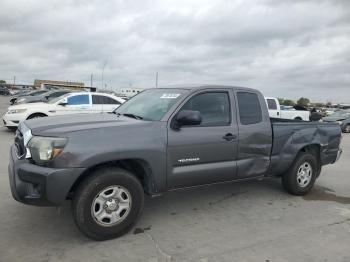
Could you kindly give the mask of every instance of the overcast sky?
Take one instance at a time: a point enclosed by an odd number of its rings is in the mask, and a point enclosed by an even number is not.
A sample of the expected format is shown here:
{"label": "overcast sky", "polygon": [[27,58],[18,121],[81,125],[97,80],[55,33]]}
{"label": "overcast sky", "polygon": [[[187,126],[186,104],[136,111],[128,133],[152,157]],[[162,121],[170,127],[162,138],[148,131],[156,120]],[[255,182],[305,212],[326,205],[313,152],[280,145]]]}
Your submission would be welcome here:
{"label": "overcast sky", "polygon": [[273,0],[259,1],[179,0],[99,1],[72,1],[66,0],[34,1],[0,0],[0,78],[10,82],[15,74],[17,83],[32,83],[35,78],[41,79],[83,81],[86,85],[90,85],[90,74],[94,75],[94,85],[101,86],[101,72],[105,64],[104,79],[108,87],[153,87],[155,83],[155,74],[159,71],[159,85],[200,84],[224,84],[244,86],[260,89],[266,96],[297,98],[305,96],[314,101],[350,102],[350,1],[344,0],[322,1]]}

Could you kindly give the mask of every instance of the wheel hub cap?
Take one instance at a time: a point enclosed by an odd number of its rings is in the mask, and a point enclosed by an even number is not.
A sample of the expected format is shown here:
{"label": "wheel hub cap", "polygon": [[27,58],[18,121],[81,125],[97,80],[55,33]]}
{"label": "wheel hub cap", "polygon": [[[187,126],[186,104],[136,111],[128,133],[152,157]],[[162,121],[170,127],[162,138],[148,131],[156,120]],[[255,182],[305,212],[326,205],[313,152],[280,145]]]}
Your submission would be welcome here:
{"label": "wheel hub cap", "polygon": [[110,200],[109,199],[106,203],[106,209],[110,211],[114,211],[118,208],[117,201],[114,199]]}
{"label": "wheel hub cap", "polygon": [[306,187],[311,182],[312,176],[312,167],[309,162],[304,162],[299,168],[297,174],[297,182],[300,187]]}
{"label": "wheel hub cap", "polygon": [[131,207],[131,195],[129,191],[124,187],[115,185],[116,186],[111,186],[104,189],[97,194],[92,202],[91,211],[92,216],[97,223],[103,226],[112,226],[117,224],[121,222],[126,218],[130,211]]}

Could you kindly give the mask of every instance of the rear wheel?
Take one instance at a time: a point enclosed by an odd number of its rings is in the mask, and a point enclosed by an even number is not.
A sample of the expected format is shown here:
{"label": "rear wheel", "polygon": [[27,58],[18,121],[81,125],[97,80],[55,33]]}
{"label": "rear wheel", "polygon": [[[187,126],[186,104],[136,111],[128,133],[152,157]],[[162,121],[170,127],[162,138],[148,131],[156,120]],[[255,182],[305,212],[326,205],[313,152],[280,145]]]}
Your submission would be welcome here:
{"label": "rear wheel", "polygon": [[308,193],[312,188],[318,175],[319,171],[318,162],[317,164],[317,159],[312,153],[308,152],[303,152],[298,155],[290,169],[282,176],[282,183],[285,190],[291,194],[296,195],[304,195]]}
{"label": "rear wheel", "polygon": [[74,219],[79,229],[87,236],[95,240],[105,240],[117,237],[124,234],[135,224],[143,209],[144,195],[142,186],[136,177],[131,173],[123,169],[117,168],[104,168],[95,171],[79,185],[75,193],[72,204]]}

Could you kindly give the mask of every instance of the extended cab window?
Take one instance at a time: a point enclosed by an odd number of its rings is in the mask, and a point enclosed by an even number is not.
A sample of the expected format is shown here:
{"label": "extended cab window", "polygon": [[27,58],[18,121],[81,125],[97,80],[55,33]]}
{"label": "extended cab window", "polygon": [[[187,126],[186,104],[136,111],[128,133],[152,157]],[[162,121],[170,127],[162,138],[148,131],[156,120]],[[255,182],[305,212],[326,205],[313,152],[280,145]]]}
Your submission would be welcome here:
{"label": "extended cab window", "polygon": [[267,99],[268,108],[272,110],[277,110],[277,105],[275,100],[273,99]]}
{"label": "extended cab window", "polygon": [[78,95],[72,96],[68,98],[68,105],[83,105],[91,103],[89,101],[89,95],[85,94],[83,95]]}
{"label": "extended cab window", "polygon": [[230,107],[229,96],[227,92],[209,92],[207,93],[200,94],[193,97],[183,106],[181,110],[188,110],[199,111],[202,117],[202,121],[201,126],[218,126],[229,125],[231,120],[230,111]]}
{"label": "extended cab window", "polygon": [[262,121],[262,111],[259,100],[258,95],[254,93],[244,92],[237,92],[238,105],[239,109],[240,120],[241,124],[246,125],[254,124],[259,123]]}

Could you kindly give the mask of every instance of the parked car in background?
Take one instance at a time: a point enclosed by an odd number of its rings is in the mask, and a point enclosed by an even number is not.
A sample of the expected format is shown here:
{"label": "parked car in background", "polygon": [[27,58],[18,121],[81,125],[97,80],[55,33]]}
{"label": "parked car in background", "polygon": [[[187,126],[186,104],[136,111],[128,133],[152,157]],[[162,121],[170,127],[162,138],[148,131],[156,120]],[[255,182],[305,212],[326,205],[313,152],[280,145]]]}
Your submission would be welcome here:
{"label": "parked car in background", "polygon": [[17,99],[16,104],[32,103],[39,102],[47,102],[54,98],[59,97],[72,92],[71,90],[52,90],[38,95],[32,96],[24,96]]}
{"label": "parked car in background", "polygon": [[58,115],[67,115],[81,113],[96,113],[111,112],[124,102],[124,100],[113,95],[100,93],[77,92],[75,93],[69,93],[60,97],[54,98],[46,103],[42,102],[34,103],[20,104],[9,107],[7,112],[3,117],[4,125],[10,129],[16,129],[19,123],[27,119]]}
{"label": "parked car in background", "polygon": [[336,122],[340,125],[342,132],[346,133],[350,133],[350,110],[341,110],[335,112],[331,115],[323,118],[322,121],[325,122]]}
{"label": "parked car in background", "polygon": [[10,90],[9,92],[8,88],[4,87],[0,87],[0,95],[6,96],[10,95]]}
{"label": "parked car in background", "polygon": [[[156,88],[143,91],[115,110],[114,114],[59,116],[22,122],[16,134],[15,143],[11,148],[9,167],[10,184],[13,197],[20,202],[33,205],[61,205],[67,199],[73,199],[72,204],[73,217],[79,229],[90,238],[98,240],[112,239],[126,233],[136,222],[142,211],[145,193],[154,197],[171,190],[218,183],[275,176],[281,177],[282,183],[287,192],[294,195],[305,195],[311,190],[321,171],[321,166],[334,163],[340,156],[341,129],[334,123],[309,122],[270,118],[264,98],[257,90],[239,87],[217,86],[205,86],[192,88]],[[92,100],[100,101],[105,98],[92,95]]]}
{"label": "parked car in background", "polygon": [[23,90],[9,89],[10,95],[12,96],[16,95],[22,91]]}
{"label": "parked car in background", "polygon": [[295,107],[288,109],[285,107],[282,108],[285,110],[282,110],[281,106],[277,98],[269,97],[265,97],[266,102],[269,110],[269,113],[270,117],[274,118],[289,119],[300,120],[309,121],[310,119],[310,112],[305,109],[303,111],[301,107]]}
{"label": "parked car in background", "polygon": [[42,94],[47,92],[50,90],[36,90],[34,91],[24,91],[14,96],[10,99],[10,104],[12,105],[16,103],[19,98],[26,96],[34,96]]}
{"label": "parked car in background", "polygon": [[324,116],[330,116],[336,112],[340,110],[337,108],[325,108],[325,113],[326,115]]}

